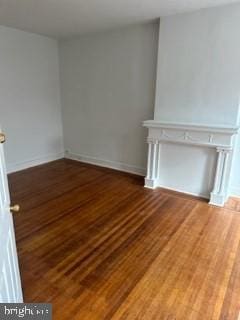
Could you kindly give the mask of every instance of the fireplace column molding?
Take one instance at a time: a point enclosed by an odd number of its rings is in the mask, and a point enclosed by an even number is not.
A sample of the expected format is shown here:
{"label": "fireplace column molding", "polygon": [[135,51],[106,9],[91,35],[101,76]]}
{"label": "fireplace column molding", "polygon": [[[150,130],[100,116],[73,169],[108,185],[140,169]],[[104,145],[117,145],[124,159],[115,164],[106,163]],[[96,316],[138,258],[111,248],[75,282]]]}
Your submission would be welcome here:
{"label": "fireplace column molding", "polygon": [[145,187],[150,188],[155,188],[158,186],[158,182],[160,166],[160,150],[161,144],[160,146],[160,141],[157,139],[148,138],[147,140],[148,146],[148,158],[147,171],[147,175],[145,179]]}
{"label": "fireplace column molding", "polygon": [[229,169],[229,160],[232,149],[228,148],[223,148],[219,147],[216,151],[217,151],[218,155],[216,170],[214,184],[214,188],[210,196],[210,204],[219,205],[219,206],[223,206],[227,199],[227,176]]}

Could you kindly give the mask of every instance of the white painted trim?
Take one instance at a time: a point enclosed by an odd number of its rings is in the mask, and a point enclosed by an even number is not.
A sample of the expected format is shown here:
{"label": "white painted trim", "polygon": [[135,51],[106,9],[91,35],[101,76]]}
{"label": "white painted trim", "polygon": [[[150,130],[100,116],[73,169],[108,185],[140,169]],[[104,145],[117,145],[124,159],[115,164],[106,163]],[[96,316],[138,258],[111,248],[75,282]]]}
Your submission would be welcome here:
{"label": "white painted trim", "polygon": [[82,162],[99,166],[113,169],[129,173],[138,174],[136,175],[144,176],[146,173],[146,169],[141,167],[136,166],[120,162],[112,161],[86,155],[81,154],[77,154],[70,151],[69,151],[64,154],[66,158]]}
{"label": "white painted trim", "polygon": [[209,200],[209,196],[205,194],[199,193],[189,192],[184,190],[180,190],[176,188],[172,188],[167,186],[162,185],[158,183],[158,188],[166,189],[167,190],[177,192],[183,194],[192,196],[200,198],[203,198]]}
{"label": "white painted trim", "polygon": [[[146,169],[139,167],[126,164],[118,162],[110,161],[84,155],[75,154],[73,153],[68,152],[64,153],[60,153],[46,156],[15,164],[8,165],[8,173],[16,172],[22,170],[60,159],[65,157],[66,158],[91,164],[118,170],[121,171],[136,174],[142,176],[144,176],[146,172]],[[161,185],[158,182],[157,187],[172,191],[174,191],[188,195],[209,199],[209,196],[206,196],[206,194],[197,193],[193,193],[183,190],[167,187],[169,186]],[[231,187],[230,192],[230,196],[240,197],[240,188],[235,187]],[[147,187],[150,188],[155,188],[156,186],[151,185],[151,180]]]}
{"label": "white painted trim", "polygon": [[189,123],[179,123],[163,122],[151,120],[143,122],[143,126],[148,128],[148,137],[147,142],[149,146],[148,161],[148,174],[145,180],[145,187],[154,189],[159,186],[160,170],[155,171],[155,164],[160,161],[159,152],[156,151],[161,143],[167,143],[182,144],[212,148],[214,148],[218,154],[218,158],[214,182],[214,188],[210,195],[210,203],[219,206],[223,206],[226,201],[227,201],[229,193],[229,173],[231,169],[231,158],[234,145],[235,137],[239,130],[239,127],[235,127],[214,125],[205,125]]}
{"label": "white painted trim", "polygon": [[180,123],[180,124],[155,121],[143,121],[143,126],[149,128],[149,133],[148,138],[151,140],[157,140],[161,142],[173,143],[193,145],[198,146],[215,148],[219,147],[230,150],[233,148],[233,144],[234,137],[238,132],[239,129],[236,127],[217,126],[186,124]]}
{"label": "white painted trim", "polygon": [[33,159],[18,163],[12,164],[7,164],[7,173],[11,173],[26,169],[32,167],[40,165],[46,163],[63,158],[64,158],[64,154],[62,151],[61,153],[53,154],[51,154],[37,158]]}
{"label": "white painted trim", "polygon": [[187,130],[201,132],[211,132],[218,133],[233,134],[237,134],[239,130],[238,126],[215,125],[205,124],[185,123],[164,122],[162,121],[148,120],[143,122],[143,126],[149,128],[159,128],[170,129]]}
{"label": "white painted trim", "polygon": [[145,178],[145,187],[149,189],[154,189],[158,187],[158,184],[156,180],[152,179]]}
{"label": "white painted trim", "polygon": [[[177,192],[180,193],[197,197],[199,197],[210,200],[210,196],[202,193],[197,193],[191,192],[184,190],[182,190],[175,188],[168,187],[167,185],[163,185],[158,182],[159,181],[149,180],[145,178],[145,187],[149,189],[163,188],[164,189]],[[240,199],[240,188],[235,187],[231,187],[229,196],[227,197],[239,197]]]}
{"label": "white painted trim", "polygon": [[216,206],[223,207],[224,207],[224,206],[226,202],[227,198],[226,194],[221,194],[212,192],[210,196],[210,199],[209,204]]}
{"label": "white painted trim", "polygon": [[230,186],[230,197],[240,197],[240,187],[238,187]]}

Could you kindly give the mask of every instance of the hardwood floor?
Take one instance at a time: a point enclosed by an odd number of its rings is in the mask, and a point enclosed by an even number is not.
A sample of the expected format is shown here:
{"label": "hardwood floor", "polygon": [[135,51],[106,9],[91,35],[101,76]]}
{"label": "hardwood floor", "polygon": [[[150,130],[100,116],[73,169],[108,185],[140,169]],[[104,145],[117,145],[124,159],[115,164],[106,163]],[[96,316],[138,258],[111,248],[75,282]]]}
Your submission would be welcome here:
{"label": "hardwood floor", "polygon": [[221,209],[210,206],[205,202],[171,193],[159,189],[154,191],[143,188],[143,178],[68,160],[61,160],[10,175],[9,179],[12,201],[21,205],[21,213],[14,218],[25,302],[53,302],[54,320],[101,320],[105,319],[122,320],[165,320],[196,320],[238,320],[240,308],[240,214],[235,209],[239,208],[236,201],[227,208]]}

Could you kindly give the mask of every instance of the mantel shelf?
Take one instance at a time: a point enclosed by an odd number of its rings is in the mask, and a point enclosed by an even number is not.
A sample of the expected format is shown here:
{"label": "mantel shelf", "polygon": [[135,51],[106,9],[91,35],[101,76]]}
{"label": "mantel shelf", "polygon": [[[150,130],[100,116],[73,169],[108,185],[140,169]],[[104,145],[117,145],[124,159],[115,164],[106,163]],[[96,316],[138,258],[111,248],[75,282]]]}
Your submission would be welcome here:
{"label": "mantel shelf", "polygon": [[239,127],[230,126],[208,125],[196,124],[182,123],[160,122],[158,121],[151,120],[143,122],[143,126],[149,128],[149,139],[156,139],[162,141],[177,143],[182,143],[200,146],[212,147],[217,148],[232,149],[233,145],[233,137],[239,132]]}
{"label": "mantel shelf", "polygon": [[209,132],[220,133],[233,134],[237,134],[239,130],[238,126],[217,125],[202,124],[188,123],[183,123],[179,122],[179,123],[150,120],[148,120],[143,122],[143,126],[149,128],[163,128],[170,129],[187,130],[201,132]]}

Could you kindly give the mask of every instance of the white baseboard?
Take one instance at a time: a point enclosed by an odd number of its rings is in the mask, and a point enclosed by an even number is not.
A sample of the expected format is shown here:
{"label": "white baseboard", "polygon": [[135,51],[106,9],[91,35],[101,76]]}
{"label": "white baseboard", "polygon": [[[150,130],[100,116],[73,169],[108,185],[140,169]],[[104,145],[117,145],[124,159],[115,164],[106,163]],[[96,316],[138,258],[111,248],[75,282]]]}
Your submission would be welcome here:
{"label": "white baseboard", "polygon": [[33,159],[22,162],[17,163],[13,164],[7,164],[7,173],[11,173],[26,169],[32,167],[40,165],[46,163],[63,158],[64,158],[64,152],[60,152],[62,153],[52,154],[48,155]]}
{"label": "white baseboard", "polygon": [[168,190],[177,192],[188,195],[196,197],[198,197],[206,199],[208,199],[209,201],[210,195],[208,195],[201,193],[196,193],[183,190],[178,189],[176,188],[172,188],[167,186],[161,185],[159,183],[158,187],[161,188]]}
{"label": "white baseboard", "polygon": [[230,192],[228,193],[230,193],[230,197],[240,197],[240,187],[235,187],[231,186],[230,188]]}
{"label": "white baseboard", "polygon": [[[69,151],[65,152],[65,158],[72,159],[72,160],[81,161],[81,162],[95,165],[109,168],[114,169],[125,172],[136,174],[141,176],[145,176],[146,174],[146,169],[144,168],[139,167],[126,164],[118,162],[106,160],[101,159],[89,156],[77,154],[76,154],[72,152]],[[199,193],[199,194],[171,188],[168,187],[163,185],[161,185],[157,186],[163,188],[167,190],[179,192],[198,197],[209,199],[209,195]]]}
{"label": "white baseboard", "polygon": [[[83,155],[77,154],[70,152],[62,153],[52,154],[29,160],[13,164],[7,164],[7,173],[11,173],[15,172],[46,163],[63,158],[66,158],[91,164],[95,165],[109,168],[125,172],[136,174],[141,176],[145,176],[146,172],[145,168],[127,164],[119,162],[101,159],[94,157]],[[209,197],[205,194],[199,194],[176,189],[167,187],[168,186],[160,185],[158,186],[169,190],[204,198],[209,199]],[[230,187],[230,196],[235,197],[240,197],[240,187]]]}
{"label": "white baseboard", "polygon": [[141,167],[136,166],[123,163],[119,162],[102,159],[90,156],[77,154],[70,152],[66,152],[65,155],[66,158],[78,161],[103,167],[105,167],[121,171],[129,173],[138,174],[136,175],[144,176],[146,172],[146,169]]}

